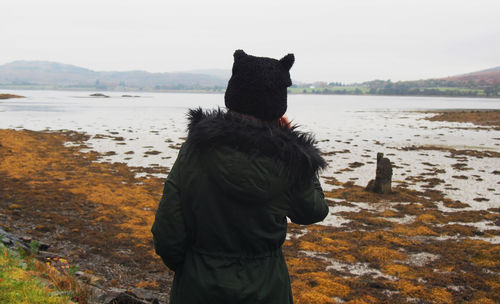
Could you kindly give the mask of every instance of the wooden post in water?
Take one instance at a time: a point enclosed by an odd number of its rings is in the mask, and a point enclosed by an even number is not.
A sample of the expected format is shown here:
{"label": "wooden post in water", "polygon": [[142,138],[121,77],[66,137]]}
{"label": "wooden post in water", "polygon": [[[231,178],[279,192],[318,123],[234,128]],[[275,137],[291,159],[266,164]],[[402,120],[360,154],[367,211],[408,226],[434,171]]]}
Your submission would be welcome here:
{"label": "wooden post in water", "polygon": [[371,180],[368,184],[365,189],[372,192],[383,194],[388,194],[392,193],[392,189],[391,185],[392,181],[392,165],[389,159],[384,157],[383,153],[378,152],[377,155],[377,159],[376,176],[375,180]]}

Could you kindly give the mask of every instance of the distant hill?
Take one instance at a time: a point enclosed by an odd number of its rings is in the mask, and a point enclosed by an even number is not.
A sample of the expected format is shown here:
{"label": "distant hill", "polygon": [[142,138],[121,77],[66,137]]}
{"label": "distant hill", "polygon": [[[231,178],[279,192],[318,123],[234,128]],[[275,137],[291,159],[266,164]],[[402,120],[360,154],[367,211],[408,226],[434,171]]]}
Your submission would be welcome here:
{"label": "distant hill", "polygon": [[[210,69],[165,73],[152,73],[138,70],[132,71],[96,71],[72,65],[45,61],[15,61],[0,66],[0,89],[64,89],[97,90],[166,91],[177,90],[182,91],[223,92],[231,75],[231,71],[222,69]],[[356,84],[346,85],[339,82],[325,82],[303,83],[294,80],[294,85],[289,89],[289,93],[308,94],[389,95],[436,96],[500,97],[500,66],[481,71],[449,77],[409,81],[374,80]]]}
{"label": "distant hill", "polygon": [[184,71],[184,73],[201,74],[212,76],[225,79],[226,81],[227,82],[231,76],[232,73],[230,69],[201,69],[197,70],[194,70]]}
{"label": "distant hill", "polygon": [[226,86],[228,79],[227,75],[221,70],[201,70],[197,72],[153,73],[142,71],[96,71],[72,65],[45,61],[15,61],[0,66],[0,88],[40,88],[63,89],[85,89],[118,90],[128,89],[135,90],[203,90],[210,89],[215,90],[222,89]]}
{"label": "distant hill", "polygon": [[460,75],[443,78],[443,79],[458,82],[470,82],[487,84],[494,85],[500,84],[500,66],[488,69],[476,72]]}
{"label": "distant hill", "polygon": [[487,97],[500,98],[500,67],[496,67],[485,70],[451,77],[407,81],[375,80],[347,85],[342,83],[336,82],[327,83],[323,82],[296,84],[289,90],[291,93],[306,94],[324,94],[347,95],[381,95],[404,96],[437,96],[460,97]]}

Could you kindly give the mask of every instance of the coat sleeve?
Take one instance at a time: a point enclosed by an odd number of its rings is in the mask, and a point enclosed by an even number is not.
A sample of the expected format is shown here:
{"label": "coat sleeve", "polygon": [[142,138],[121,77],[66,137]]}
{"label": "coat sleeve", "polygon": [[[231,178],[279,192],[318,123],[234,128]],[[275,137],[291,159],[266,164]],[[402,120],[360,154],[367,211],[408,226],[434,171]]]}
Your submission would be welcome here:
{"label": "coat sleeve", "polygon": [[324,194],[319,181],[317,177],[315,177],[310,186],[291,195],[291,205],[288,214],[288,216],[293,223],[304,225],[312,224],[323,220],[328,215],[329,209],[324,198]]}
{"label": "coat sleeve", "polygon": [[175,271],[179,265],[182,265],[185,258],[187,239],[187,235],[181,203],[180,182],[180,174],[182,163],[182,156],[180,152],[178,157],[171,170],[167,178],[165,183],[162,197],[157,210],[154,223],[151,230],[153,234],[154,245],[156,253],[160,256],[167,267]]}

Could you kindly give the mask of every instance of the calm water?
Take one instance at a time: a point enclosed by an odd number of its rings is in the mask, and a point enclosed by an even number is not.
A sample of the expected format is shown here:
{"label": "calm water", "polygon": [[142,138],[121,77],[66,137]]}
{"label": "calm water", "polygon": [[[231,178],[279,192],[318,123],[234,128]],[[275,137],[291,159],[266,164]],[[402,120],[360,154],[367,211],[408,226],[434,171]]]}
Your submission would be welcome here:
{"label": "calm water", "polygon": [[[112,92],[106,93],[112,98],[90,98],[89,95],[95,92],[55,91],[23,91],[5,90],[1,92],[23,95],[26,99],[12,99],[0,101],[0,128],[12,128],[23,127],[29,129],[81,129],[88,132],[99,132],[106,128],[136,127],[141,128],[152,127],[157,128],[168,127],[170,121],[175,121],[182,130],[185,126],[185,114],[188,108],[200,106],[206,108],[224,107],[224,99],[222,94],[149,93]],[[290,95],[287,115],[296,122],[319,133],[328,130],[344,129],[346,122],[349,126],[354,121],[363,124],[365,116],[356,113],[393,112],[436,109],[500,109],[500,99],[454,98],[365,96],[313,95]],[[120,97],[124,94],[141,95],[139,98]]]}
{"label": "calm water", "polygon": [[[500,193],[487,190],[498,186],[499,178],[488,173],[500,166],[497,159],[469,159],[469,166],[475,169],[467,173],[482,176],[482,183],[452,179],[453,174],[464,174],[449,169],[455,161],[447,158],[445,152],[431,151],[424,153],[417,151],[400,151],[395,148],[413,145],[436,145],[448,147],[500,151],[500,132],[484,129],[469,128],[471,124],[461,123],[432,122],[422,119],[431,115],[417,111],[444,109],[500,109],[500,99],[454,98],[316,95],[289,95],[287,115],[305,131],[311,131],[315,133],[321,149],[326,152],[344,151],[327,157],[330,165],[323,175],[333,176],[342,181],[351,180],[363,186],[373,177],[375,169],[373,161],[377,152],[383,152],[405,168],[394,171],[394,180],[404,180],[409,174],[416,175],[425,172],[424,162],[434,163],[446,169],[446,173],[439,177],[454,184],[459,190],[445,190],[451,198],[471,200],[479,196],[490,198],[491,205],[496,206],[500,200]],[[170,166],[178,151],[171,145],[181,142],[186,134],[186,113],[189,108],[200,106],[207,109],[225,106],[223,94],[152,93],[106,92],[111,98],[92,98],[88,96],[95,92],[55,91],[23,91],[5,90],[1,92],[22,95],[28,98],[0,100],[0,128],[7,128],[39,130],[56,130],[67,129],[85,132],[91,135],[106,135],[90,139],[91,148],[99,152],[115,151],[116,155],[106,157],[102,161],[121,161],[136,166]],[[338,172],[354,161],[366,164],[351,171]],[[126,139],[118,145],[110,136],[120,136]],[[159,155],[148,155],[143,153],[154,150],[161,151]],[[137,98],[120,97],[122,94],[141,95]],[[134,150],[134,154],[124,154]]]}
{"label": "calm water", "polygon": [[[58,91],[7,91],[7,93],[23,95],[28,98],[0,101],[0,128],[23,128],[35,130],[57,130],[64,129],[77,130],[93,134],[105,134],[109,132],[124,132],[139,135],[140,139],[146,139],[151,132],[158,132],[162,136],[174,141],[185,136],[187,109],[195,107],[209,108],[224,107],[223,94],[146,93],[125,93],[113,92],[105,93],[112,98],[89,98],[90,92]],[[413,129],[421,127],[418,119],[427,115],[412,111],[443,109],[500,109],[500,99],[405,97],[366,96],[352,96],[290,95],[287,115],[304,130],[315,132],[319,141],[337,139],[353,141],[353,137],[369,140],[379,139],[385,143],[400,146],[405,143],[407,137],[413,135]],[[480,146],[482,142],[477,141],[475,134],[468,136],[465,131],[459,134],[449,134],[445,139],[450,146]],[[139,98],[120,97],[124,94],[141,95]],[[439,123],[429,124],[432,134],[432,127],[439,127]]]}

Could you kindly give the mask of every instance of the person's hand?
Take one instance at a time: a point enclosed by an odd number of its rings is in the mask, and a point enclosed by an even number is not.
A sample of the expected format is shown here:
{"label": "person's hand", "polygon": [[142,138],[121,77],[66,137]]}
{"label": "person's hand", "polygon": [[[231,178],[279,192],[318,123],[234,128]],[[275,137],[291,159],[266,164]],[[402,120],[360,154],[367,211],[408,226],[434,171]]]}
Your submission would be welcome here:
{"label": "person's hand", "polygon": [[290,121],[286,115],[283,115],[279,120],[280,126],[284,128],[291,128],[291,124]]}

